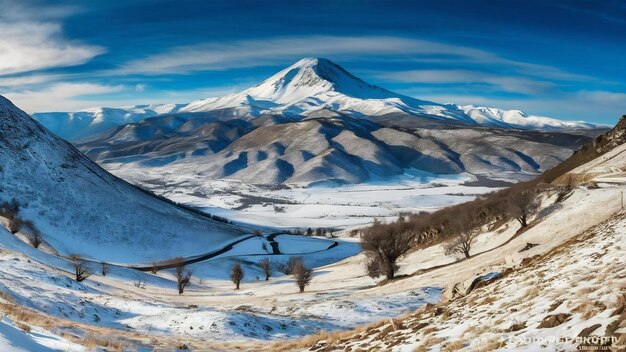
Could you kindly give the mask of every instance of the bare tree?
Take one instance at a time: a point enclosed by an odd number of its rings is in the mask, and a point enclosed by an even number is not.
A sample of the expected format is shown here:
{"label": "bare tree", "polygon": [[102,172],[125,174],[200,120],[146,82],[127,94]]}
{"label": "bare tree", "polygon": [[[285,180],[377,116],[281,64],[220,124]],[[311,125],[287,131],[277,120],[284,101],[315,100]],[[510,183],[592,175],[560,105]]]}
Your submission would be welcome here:
{"label": "bare tree", "polygon": [[509,211],[512,216],[519,222],[522,228],[528,226],[528,219],[537,209],[539,205],[535,198],[534,192],[531,190],[527,190],[512,195],[509,200]]}
{"label": "bare tree", "polygon": [[265,281],[268,281],[272,273],[272,268],[270,259],[266,257],[260,262],[258,264],[261,269],[265,275]]}
{"label": "bare tree", "polygon": [[286,265],[283,269],[283,273],[287,275],[290,275],[294,273],[294,269],[299,265],[303,265],[303,261],[302,257],[298,256],[294,256],[296,257],[290,257]]}
{"label": "bare tree", "polygon": [[465,212],[457,215],[451,222],[451,229],[454,233],[453,240],[444,247],[445,253],[447,255],[458,253],[464,254],[465,258],[470,258],[470,251],[474,241],[479,234],[478,225],[473,217],[465,211]]}
{"label": "bare tree", "polygon": [[397,259],[408,251],[414,238],[414,232],[406,222],[402,221],[390,224],[383,224],[376,220],[373,225],[363,231],[361,246],[369,260],[367,266],[368,274],[372,277],[377,277],[383,275],[389,280],[393,279],[398,268],[396,263]]}
{"label": "bare tree", "polygon": [[102,276],[106,276],[109,272],[110,271],[110,267],[108,263],[102,262],[101,265],[101,272]]}
{"label": "bare tree", "polygon": [[176,258],[175,263],[178,293],[182,294],[189,283],[192,277],[192,271],[186,269],[183,258]]}
{"label": "bare tree", "polygon": [[7,226],[7,228],[11,234],[16,234],[21,228],[23,224],[23,222],[20,218],[16,217],[12,217],[14,218],[9,218]]}
{"label": "bare tree", "polygon": [[75,254],[70,256],[71,261],[73,266],[75,275],[75,279],[77,282],[81,282],[88,278],[92,274],[89,268],[83,259],[78,255]]}
{"label": "bare tree", "polygon": [[[154,262],[152,264],[151,270],[150,270],[152,274],[157,274],[158,272],[158,263]],[[176,261],[182,261],[182,259],[178,258],[180,259],[176,259]]]}
{"label": "bare tree", "polygon": [[244,272],[240,264],[238,263],[237,263],[233,265],[231,272],[231,279],[236,286],[235,290],[239,290],[240,286],[240,284],[244,276]]}
{"label": "bare tree", "polygon": [[42,243],[43,241],[41,236],[39,232],[35,230],[29,235],[28,239],[30,243],[34,248],[38,248]]}
{"label": "bare tree", "polygon": [[311,282],[313,275],[313,270],[306,267],[303,261],[298,261],[293,269],[293,273],[296,285],[299,287],[299,291],[300,293],[304,292],[305,287]]}

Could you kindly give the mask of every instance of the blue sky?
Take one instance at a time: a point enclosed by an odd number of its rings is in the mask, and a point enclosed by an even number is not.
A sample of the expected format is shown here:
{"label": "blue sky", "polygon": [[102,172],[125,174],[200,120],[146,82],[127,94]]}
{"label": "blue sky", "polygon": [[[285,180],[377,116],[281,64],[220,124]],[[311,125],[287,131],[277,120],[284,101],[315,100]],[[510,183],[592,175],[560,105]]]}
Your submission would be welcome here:
{"label": "blue sky", "polygon": [[614,123],[626,110],[626,3],[619,1],[383,1],[363,0],[323,1],[241,0],[219,1],[151,0],[129,1],[0,1],[0,92],[29,112],[48,111],[69,111],[96,106],[121,106],[144,103],[183,102],[242,90],[303,57],[316,56],[331,59],[364,80],[403,94],[443,103],[450,102],[523,110],[529,113],[565,119],[580,119],[602,123]]}

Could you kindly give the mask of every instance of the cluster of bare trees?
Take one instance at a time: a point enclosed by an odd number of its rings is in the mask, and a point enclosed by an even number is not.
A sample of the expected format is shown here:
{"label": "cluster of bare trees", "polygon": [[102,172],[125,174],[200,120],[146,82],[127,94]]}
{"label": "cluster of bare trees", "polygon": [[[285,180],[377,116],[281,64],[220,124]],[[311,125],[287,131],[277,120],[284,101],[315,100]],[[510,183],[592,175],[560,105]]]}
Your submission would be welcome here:
{"label": "cluster of bare trees", "polygon": [[[313,270],[306,267],[302,258],[300,257],[291,257],[287,263],[287,264],[282,267],[282,272],[288,275],[293,275],[296,284],[301,292],[304,292],[305,287],[308,286],[312,279],[313,275]],[[239,263],[235,263],[232,267],[231,272],[231,279],[235,286],[235,290],[239,290],[241,282],[245,275],[245,273],[242,267]],[[265,258],[256,264],[263,272],[265,276],[265,281],[269,280],[273,271],[272,264],[269,258]]]}
{"label": "cluster of bare trees", "polygon": [[384,275],[389,280],[393,279],[398,268],[397,260],[414,246],[438,240],[444,240],[449,243],[444,247],[446,254],[460,254],[467,258],[471,256],[472,245],[479,234],[489,225],[497,222],[516,219],[523,229],[528,226],[530,217],[536,212],[539,206],[537,194],[537,189],[522,185],[493,193],[466,203],[442,209],[433,213],[404,214],[400,216],[397,221],[386,224],[376,220],[370,227],[361,229],[361,245],[368,258],[367,267],[368,274],[373,277],[378,277]]}
{"label": "cluster of bare trees", "polygon": [[10,233],[15,234],[20,231],[25,232],[26,239],[34,248],[38,248],[43,242],[41,234],[31,221],[25,220],[19,217],[18,214],[20,206],[18,202],[14,199],[10,200],[12,201],[0,203],[0,216],[7,218],[7,229]]}

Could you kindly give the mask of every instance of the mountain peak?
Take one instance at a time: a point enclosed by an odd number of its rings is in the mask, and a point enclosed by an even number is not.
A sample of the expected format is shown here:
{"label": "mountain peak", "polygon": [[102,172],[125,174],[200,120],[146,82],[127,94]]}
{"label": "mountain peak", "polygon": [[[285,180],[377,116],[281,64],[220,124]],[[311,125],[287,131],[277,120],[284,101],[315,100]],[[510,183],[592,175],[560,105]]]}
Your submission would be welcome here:
{"label": "mountain peak", "polygon": [[397,96],[384,89],[368,83],[356,77],[340,66],[326,58],[308,57],[302,59],[255,86],[242,92],[256,99],[269,100],[280,103],[286,103],[290,101],[299,100],[311,97],[341,94],[354,98],[367,99],[384,99]]}

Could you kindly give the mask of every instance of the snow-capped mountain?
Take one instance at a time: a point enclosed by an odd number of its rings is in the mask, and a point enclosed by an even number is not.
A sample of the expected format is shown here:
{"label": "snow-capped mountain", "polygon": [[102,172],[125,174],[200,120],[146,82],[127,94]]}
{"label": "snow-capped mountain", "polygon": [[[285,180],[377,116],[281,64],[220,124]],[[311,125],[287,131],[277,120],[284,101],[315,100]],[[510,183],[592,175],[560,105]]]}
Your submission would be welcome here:
{"label": "snow-capped mountain", "polygon": [[203,254],[243,235],[245,231],[241,228],[225,224],[159,199],[103,170],[67,142],[55,136],[5,98],[0,95],[0,203],[15,200],[19,206],[18,216],[20,220],[32,222],[40,233],[46,247],[62,255],[78,254],[90,259],[124,263],[148,263],[180,256]]}
{"label": "snow-capped mountain", "polygon": [[294,116],[305,116],[320,110],[328,110],[355,116],[377,116],[399,112],[435,118],[446,118],[467,121],[465,114],[453,106],[448,106],[403,96],[364,82],[329,60],[320,58],[305,58],[272,76],[259,84],[241,92],[218,98],[212,98],[194,102],[182,108],[181,111],[194,112],[202,112],[230,108],[237,117],[254,117],[264,114],[274,114]]}
{"label": "snow-capped mountain", "polygon": [[140,106],[118,109],[102,108],[73,113],[40,113],[32,115],[52,131],[67,139],[76,140],[118,125],[135,122],[160,114],[189,113],[219,113],[220,119],[235,118],[252,119],[267,114],[296,118],[331,114],[348,116],[356,118],[400,114],[464,124],[522,129],[563,129],[592,128],[596,126],[583,122],[562,121],[546,117],[530,116],[518,110],[509,111],[484,107],[462,106],[425,101],[392,92],[359,79],[328,59],[318,58],[306,58],[299,61],[249,89],[222,97],[204,99],[184,105],[173,105]]}
{"label": "snow-capped mountain", "polygon": [[184,104],[162,104],[160,105],[139,105],[130,107],[114,108],[107,108],[107,107],[88,109],[76,112],[53,112],[37,113],[32,116],[46,127],[62,138],[71,140],[78,139],[105,131],[112,128],[129,123],[138,122],[150,117],[165,114],[176,113]]}

